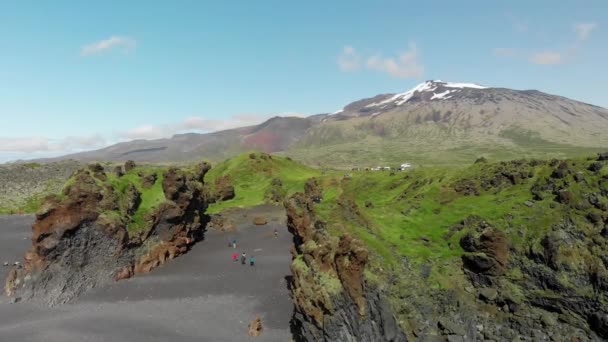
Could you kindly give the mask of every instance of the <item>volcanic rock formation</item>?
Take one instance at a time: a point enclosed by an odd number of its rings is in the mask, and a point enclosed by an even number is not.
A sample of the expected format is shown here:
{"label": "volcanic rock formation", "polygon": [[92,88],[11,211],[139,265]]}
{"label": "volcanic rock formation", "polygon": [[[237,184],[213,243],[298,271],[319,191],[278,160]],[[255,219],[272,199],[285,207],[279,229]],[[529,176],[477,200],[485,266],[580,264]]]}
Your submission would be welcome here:
{"label": "volcanic rock formation", "polygon": [[[26,254],[24,265],[11,271],[5,285],[5,294],[18,298],[35,300],[50,305],[65,303],[89,289],[141,273],[147,272],[168,260],[185,253],[203,234],[208,219],[205,212],[211,196],[204,187],[203,177],[210,168],[208,164],[200,164],[194,171],[172,168],[162,172],[162,188],[148,189],[151,185],[149,179],[143,179],[135,166],[130,163],[125,166],[126,176],[108,175],[99,164],[79,170],[68,182],[61,195],[49,196],[37,215],[33,226],[32,247]],[[158,191],[158,196],[164,198],[155,203],[143,203],[141,197],[154,195],[153,191]]]}
{"label": "volcanic rock formation", "polygon": [[368,256],[368,252],[361,242],[347,235],[338,238],[330,236],[325,229],[325,224],[315,218],[311,194],[296,193],[285,202],[288,218],[288,228],[294,237],[291,289],[295,310],[292,320],[295,328],[296,338],[305,341],[406,341],[406,337],[400,329],[391,309],[380,291],[366,282],[363,275]]}

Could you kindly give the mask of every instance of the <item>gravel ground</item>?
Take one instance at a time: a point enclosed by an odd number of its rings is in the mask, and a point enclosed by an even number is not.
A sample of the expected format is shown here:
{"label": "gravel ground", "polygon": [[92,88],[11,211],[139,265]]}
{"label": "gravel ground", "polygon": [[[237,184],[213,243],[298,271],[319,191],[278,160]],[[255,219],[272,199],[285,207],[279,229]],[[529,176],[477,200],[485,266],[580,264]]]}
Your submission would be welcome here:
{"label": "gravel ground", "polygon": [[[221,233],[212,231],[187,254],[160,267],[149,274],[116,283],[109,287],[94,289],[73,303],[54,308],[41,307],[28,303],[9,304],[8,297],[0,296],[0,340],[15,341],[257,341],[292,341],[289,328],[292,306],[285,278],[289,273],[291,236],[283,223],[272,222],[265,226],[255,226],[243,221],[235,232]],[[29,232],[33,217],[0,216],[0,260],[14,261],[21,259],[31,241],[23,239]],[[232,238],[237,238],[237,253],[255,254],[256,265],[252,267],[231,261],[231,255],[235,250],[226,246]],[[252,338],[247,335],[248,323],[257,315],[261,316],[264,330],[261,336]],[[275,228],[280,231],[278,239],[272,235]],[[2,268],[2,277],[8,270]]]}

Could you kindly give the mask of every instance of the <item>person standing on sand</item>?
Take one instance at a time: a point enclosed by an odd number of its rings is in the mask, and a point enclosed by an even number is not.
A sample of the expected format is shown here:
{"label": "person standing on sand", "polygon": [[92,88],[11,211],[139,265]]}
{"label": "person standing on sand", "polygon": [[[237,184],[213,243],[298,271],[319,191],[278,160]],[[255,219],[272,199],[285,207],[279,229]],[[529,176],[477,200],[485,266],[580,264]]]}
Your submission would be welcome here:
{"label": "person standing on sand", "polygon": [[244,251],[241,256],[241,264],[244,265],[245,265],[246,261],[246,254]]}

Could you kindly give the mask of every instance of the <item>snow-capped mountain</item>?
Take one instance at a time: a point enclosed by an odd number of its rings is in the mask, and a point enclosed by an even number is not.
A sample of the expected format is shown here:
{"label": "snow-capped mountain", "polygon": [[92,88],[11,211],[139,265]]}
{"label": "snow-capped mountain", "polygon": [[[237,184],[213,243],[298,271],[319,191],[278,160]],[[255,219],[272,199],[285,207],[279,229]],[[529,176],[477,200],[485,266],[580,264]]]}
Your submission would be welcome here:
{"label": "snow-capped mountain", "polygon": [[489,88],[484,86],[472,83],[465,83],[447,82],[439,80],[430,80],[419,84],[413,88],[403,93],[379,95],[373,98],[351,103],[342,109],[333,113],[333,116],[337,114],[351,116],[355,111],[359,113],[354,116],[376,115],[383,111],[397,107],[405,104],[423,101],[446,100],[457,98],[457,97],[471,95],[469,93]]}
{"label": "snow-capped mountain", "polygon": [[126,142],[99,150],[63,157],[84,160],[111,160],[122,161],[126,159],[157,162],[174,161],[179,162],[204,158],[220,160],[240,152],[256,149],[286,154],[307,162],[324,162],[330,164],[351,164],[359,160],[374,160],[382,156],[387,160],[427,160],[431,162],[469,161],[480,155],[497,158],[519,158],[523,156],[561,156],[608,147],[608,110],[603,108],[535,90],[516,90],[469,83],[448,82],[435,80],[424,82],[405,92],[379,95],[350,103],[337,113],[316,115],[305,118],[273,118],[259,125],[205,134],[181,134],[168,139]]}
{"label": "snow-capped mountain", "polygon": [[471,83],[462,83],[444,82],[440,80],[432,80],[420,84],[406,92],[397,94],[387,99],[380,102],[375,102],[368,105],[365,107],[384,107],[393,104],[399,106],[411,100],[421,99],[430,100],[444,100],[452,98],[455,94],[467,89],[486,89],[487,87]]}

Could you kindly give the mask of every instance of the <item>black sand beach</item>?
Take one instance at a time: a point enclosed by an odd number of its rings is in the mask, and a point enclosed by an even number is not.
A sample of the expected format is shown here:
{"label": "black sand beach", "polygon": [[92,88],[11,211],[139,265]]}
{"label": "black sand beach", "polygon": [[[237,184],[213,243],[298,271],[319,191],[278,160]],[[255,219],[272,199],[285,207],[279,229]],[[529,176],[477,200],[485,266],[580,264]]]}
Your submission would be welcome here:
{"label": "black sand beach", "polygon": [[[26,303],[11,304],[8,297],[0,296],[0,340],[5,341],[213,341],[291,341],[289,323],[292,307],[285,279],[289,274],[291,236],[282,222],[274,220],[263,226],[255,226],[244,216],[234,233],[207,232],[204,239],[185,255],[169,262],[149,274],[122,281],[105,288],[94,289],[73,303],[53,308],[41,307]],[[11,262],[22,259],[24,251],[30,246],[29,235],[33,217],[29,216],[0,216],[0,260]],[[260,337],[247,336],[248,323],[257,315],[261,315],[264,331]],[[233,251],[255,255],[256,266],[252,267],[230,261]],[[228,240],[237,239],[238,249],[228,248]],[[280,233],[278,239],[272,235],[275,227]],[[3,266],[1,276],[5,278],[8,268]]]}

